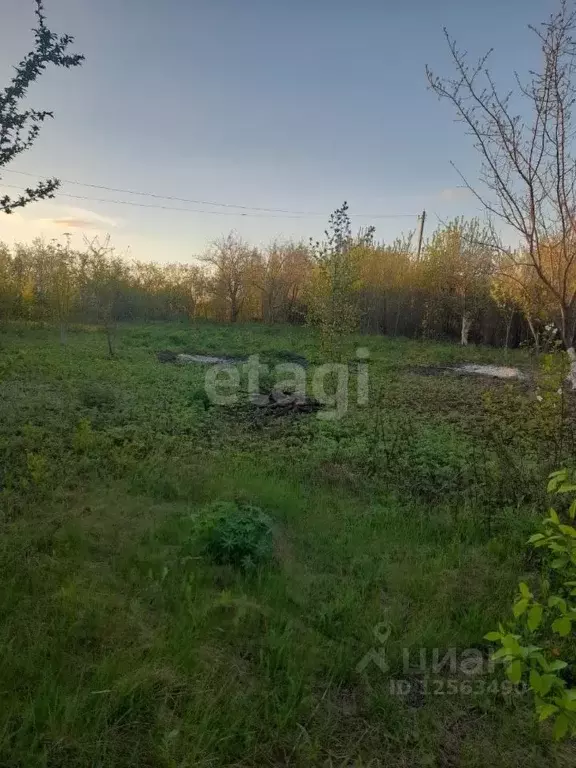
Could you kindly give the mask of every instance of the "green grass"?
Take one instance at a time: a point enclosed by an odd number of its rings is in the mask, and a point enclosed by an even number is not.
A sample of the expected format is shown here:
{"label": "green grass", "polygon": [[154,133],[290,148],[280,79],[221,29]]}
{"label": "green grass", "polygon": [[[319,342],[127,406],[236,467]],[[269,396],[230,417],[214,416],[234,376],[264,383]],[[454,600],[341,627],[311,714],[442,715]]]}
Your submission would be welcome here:
{"label": "green grass", "polygon": [[[394,696],[389,679],[404,677],[401,651],[489,649],[482,636],[507,614],[517,581],[530,568],[523,545],[540,509],[515,485],[478,428],[483,419],[482,392],[489,388],[504,398],[506,387],[477,379],[418,375],[412,367],[470,361],[529,363],[522,353],[372,337],[349,339],[350,359],[357,344],[370,348],[372,397],[367,409],[352,405],[342,421],[325,422],[310,416],[254,422],[246,409],[207,407],[202,397],[204,368],[159,364],[154,353],[162,349],[242,356],[258,353],[271,363],[297,354],[321,363],[318,340],[311,329],[201,324],[121,327],[115,360],[107,360],[105,336],[86,327],[70,333],[69,345],[62,349],[52,328],[11,327],[1,334],[0,429],[1,471],[0,600],[0,766],[160,766],[168,768],[227,766],[361,766],[463,768],[573,766],[573,747],[552,745],[548,730],[535,724],[527,696],[473,695]],[[247,569],[214,563],[198,545],[196,518],[206,506],[219,500],[256,505],[273,520],[274,561]],[[373,664],[360,673],[356,667],[367,652],[381,645],[373,632],[384,621],[390,626],[386,675]],[[538,455],[526,456],[535,499],[546,469],[535,473]]]}

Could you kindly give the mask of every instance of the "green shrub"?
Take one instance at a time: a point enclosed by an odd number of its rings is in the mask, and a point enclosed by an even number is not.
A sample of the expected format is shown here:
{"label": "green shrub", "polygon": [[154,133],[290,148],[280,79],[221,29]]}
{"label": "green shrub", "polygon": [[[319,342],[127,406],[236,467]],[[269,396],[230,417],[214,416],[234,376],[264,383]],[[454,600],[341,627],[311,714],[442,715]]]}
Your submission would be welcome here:
{"label": "green shrub", "polygon": [[544,468],[544,477],[555,467],[564,464],[576,451],[576,437],[571,410],[568,405],[564,389],[564,384],[568,370],[567,356],[563,353],[543,356],[535,377],[536,395],[527,395],[515,386],[509,385],[502,389],[489,390],[483,394],[484,416],[479,423],[480,433],[495,452],[509,476],[518,478],[523,485],[533,477],[534,467]]}
{"label": "green shrub", "polygon": [[[542,571],[537,584],[532,590],[522,581],[513,608],[514,620],[485,636],[487,640],[500,642],[501,647],[493,655],[493,660],[503,660],[508,678],[516,685],[525,679],[534,696],[536,711],[540,720],[554,718],[553,736],[559,740],[569,734],[576,735],[576,688],[573,684],[576,678],[576,565],[576,528],[573,521],[576,515],[576,498],[565,512],[560,514],[551,508],[541,530],[529,538],[530,545],[543,553]],[[563,470],[551,474],[547,491],[559,494],[574,493],[576,489],[573,473]]]}
{"label": "green shrub", "polygon": [[229,564],[237,567],[250,568],[271,560],[273,553],[272,520],[259,508],[250,504],[220,501],[206,507],[196,519],[196,530],[203,552],[217,564]]}
{"label": "green shrub", "polygon": [[212,403],[209,397],[204,388],[204,387],[193,391],[189,394],[188,399],[188,404],[192,406],[196,405],[200,406],[203,410],[207,410],[211,407]]}
{"label": "green shrub", "polygon": [[466,483],[472,459],[471,447],[465,437],[449,425],[424,424],[403,414],[398,416],[386,413],[383,418],[379,415],[368,424],[349,425],[350,433],[343,432],[346,427],[341,425],[323,427],[323,434],[314,442],[321,447],[323,439],[326,454],[332,446],[330,460],[341,459],[367,477],[380,480],[385,479],[404,493],[435,501],[464,496],[471,482]]}
{"label": "green shrub", "polygon": [[115,403],[115,396],[113,391],[107,386],[99,382],[89,382],[84,385],[80,391],[80,400],[84,406],[92,408],[99,408],[105,410],[111,409]]}

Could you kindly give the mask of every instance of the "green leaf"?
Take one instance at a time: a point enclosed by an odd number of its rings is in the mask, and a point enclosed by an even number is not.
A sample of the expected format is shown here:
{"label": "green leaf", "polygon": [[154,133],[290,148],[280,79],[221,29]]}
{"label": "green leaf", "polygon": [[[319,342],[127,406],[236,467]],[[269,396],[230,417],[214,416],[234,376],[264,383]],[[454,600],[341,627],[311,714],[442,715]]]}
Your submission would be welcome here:
{"label": "green leaf", "polygon": [[552,494],[550,493],[554,493],[559,483],[559,479],[555,477],[551,477],[547,485],[547,493]]}
{"label": "green leaf", "polygon": [[543,675],[540,679],[540,688],[539,692],[542,697],[546,696],[554,684],[558,679],[553,675]]}
{"label": "green leaf", "polygon": [[520,682],[522,674],[522,664],[520,660],[516,659],[509,666],[506,671],[507,676],[511,682],[516,684]]}
{"label": "green leaf", "polygon": [[552,625],[552,630],[556,633],[563,637],[567,636],[571,630],[571,621],[568,617],[564,616],[560,618],[555,620]]}
{"label": "green leaf", "polygon": [[541,677],[537,670],[531,669],[529,677],[529,681],[531,689],[537,693],[540,693],[540,683]]}
{"label": "green leaf", "polygon": [[540,647],[531,645],[527,646],[521,648],[522,658],[536,658],[541,654],[537,653],[542,649]]}
{"label": "green leaf", "polygon": [[551,607],[560,606],[562,611],[566,613],[566,604],[563,598],[556,595],[551,595],[548,600],[548,606]]}
{"label": "green leaf", "polygon": [[528,614],[527,625],[530,631],[534,632],[540,625],[542,620],[543,609],[541,605],[537,603],[532,606]]}
{"label": "green leaf", "polygon": [[559,740],[565,737],[568,730],[569,724],[568,717],[564,713],[560,713],[556,719],[553,730],[553,735],[554,739]]}
{"label": "green leaf", "polygon": [[569,471],[565,468],[561,468],[563,469],[552,471],[548,476],[549,479],[556,478],[561,478],[563,479],[567,477],[567,472]]}
{"label": "green leaf", "polygon": [[548,549],[553,552],[566,553],[567,548],[565,543],[559,543],[553,540],[559,537],[551,537],[548,541]]}
{"label": "green leaf", "polygon": [[546,703],[542,705],[537,709],[539,716],[539,720],[542,721],[548,718],[554,714],[558,711],[558,707],[550,703]]}
{"label": "green leaf", "polygon": [[533,657],[534,660],[537,661],[543,671],[548,672],[550,669],[549,665],[546,659],[543,655],[542,653],[535,653]]}
{"label": "green leaf", "polygon": [[[542,540],[545,539],[545,535],[541,533],[537,533],[533,535],[528,539],[528,543],[534,543]],[[574,503],[576,506],[576,499]]]}
{"label": "green leaf", "polygon": [[563,602],[561,597],[558,597],[558,595],[551,595],[548,599],[548,607],[550,608],[554,608],[554,606],[559,604],[559,603]]}
{"label": "green leaf", "polygon": [[487,633],[484,637],[484,639],[488,640],[493,642],[498,641],[502,638],[502,636],[500,632],[492,631]]}
{"label": "green leaf", "polygon": [[517,618],[521,616],[527,609],[529,604],[529,599],[525,598],[522,598],[515,603],[513,609],[514,616]]}
{"label": "green leaf", "polygon": [[568,512],[569,515],[572,520],[576,517],[576,498],[570,505]]}
{"label": "green leaf", "polygon": [[518,641],[518,636],[510,634],[506,634],[502,639],[502,644],[509,654],[514,655],[521,655],[521,649],[520,645]]}
{"label": "green leaf", "polygon": [[528,599],[532,597],[532,594],[529,589],[526,583],[520,581],[519,588],[522,597]]}
{"label": "green leaf", "polygon": [[520,644],[518,641],[519,635],[506,634],[502,639],[502,645],[509,649],[510,653],[520,654]]}
{"label": "green leaf", "polygon": [[512,655],[509,649],[504,647],[505,648],[501,648],[492,654],[491,659],[495,661],[504,658],[509,657],[513,656]]}
{"label": "green leaf", "polygon": [[563,482],[557,487],[556,493],[567,493],[576,491],[576,484],[568,482]]}
{"label": "green leaf", "polygon": [[547,485],[547,493],[555,493],[559,492],[559,488],[563,485],[569,483],[569,479],[568,470],[564,469],[557,472],[549,476],[549,481]]}
{"label": "green leaf", "polygon": [[560,660],[555,660],[555,661],[549,664],[548,667],[549,671],[553,672],[554,671],[558,671],[564,669],[568,666],[567,662]]}
{"label": "green leaf", "polygon": [[550,519],[553,523],[557,524],[561,523],[560,522],[558,515],[554,509],[550,507],[549,513]]}

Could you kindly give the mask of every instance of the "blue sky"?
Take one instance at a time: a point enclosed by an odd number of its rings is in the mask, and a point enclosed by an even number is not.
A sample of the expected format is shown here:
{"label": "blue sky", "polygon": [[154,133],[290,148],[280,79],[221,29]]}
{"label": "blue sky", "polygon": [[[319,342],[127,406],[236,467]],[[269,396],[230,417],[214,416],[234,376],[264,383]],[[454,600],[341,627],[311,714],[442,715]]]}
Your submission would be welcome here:
{"label": "blue sky", "polygon": [[[56,112],[33,149],[16,160],[9,169],[120,188],[193,199],[327,214],[346,199],[353,213],[412,215],[387,219],[355,218],[355,225],[375,223],[378,237],[386,240],[416,226],[416,214],[426,208],[432,230],[437,213],[441,218],[478,212],[476,202],[461,189],[451,159],[474,181],[480,164],[470,142],[448,107],[428,91],[424,70],[427,63],[441,73],[450,71],[442,29],[445,25],[474,56],[494,46],[493,68],[500,83],[508,84],[514,68],[522,72],[537,63],[537,50],[527,24],[541,22],[556,5],[550,0],[407,0],[393,3],[386,0],[162,0],[44,0],[51,28],[76,35],[76,49],[87,56],[84,67],[69,71],[50,70],[31,91],[29,104]],[[142,208],[61,197],[0,218],[0,240],[26,240],[39,233],[52,238],[72,231],[75,241],[109,232],[119,248],[142,260],[186,261],[231,228],[256,244],[273,237],[319,237],[327,220],[322,216],[300,218],[215,215]],[[0,33],[0,86],[8,80],[10,68],[30,49],[33,0],[3,0]],[[61,191],[73,195],[157,204],[163,201],[64,184]],[[24,185],[31,179],[6,171],[0,184]],[[166,205],[216,211],[231,209],[164,201]]]}

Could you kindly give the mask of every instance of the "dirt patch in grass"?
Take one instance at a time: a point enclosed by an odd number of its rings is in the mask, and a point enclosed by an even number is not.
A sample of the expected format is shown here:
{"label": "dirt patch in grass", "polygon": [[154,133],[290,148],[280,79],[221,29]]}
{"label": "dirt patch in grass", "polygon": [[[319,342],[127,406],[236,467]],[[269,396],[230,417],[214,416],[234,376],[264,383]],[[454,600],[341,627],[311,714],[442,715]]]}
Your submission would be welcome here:
{"label": "dirt patch in grass", "polygon": [[274,417],[283,416],[290,416],[310,413],[314,413],[322,409],[323,405],[317,400],[304,394],[286,392],[283,390],[273,389],[269,392],[263,393],[256,393],[249,396],[250,405],[254,407],[261,414]]}
{"label": "dirt patch in grass", "polygon": [[509,381],[523,381],[527,379],[527,375],[516,367],[478,364],[464,364],[456,366],[452,365],[441,366],[437,365],[415,366],[411,366],[407,368],[408,372],[422,376],[452,376],[483,377],[487,379]]}
{"label": "dirt patch in grass", "polygon": [[169,363],[183,365],[196,363],[205,365],[220,364],[233,364],[244,361],[243,359],[224,356],[208,355],[192,353],[179,353],[169,350],[162,350],[157,353],[157,360],[162,363]]}
{"label": "dirt patch in grass", "polygon": [[[240,357],[231,355],[201,352],[194,350],[175,351],[166,349],[157,352],[157,360],[162,363],[185,364],[193,363],[208,364],[223,364],[244,363],[248,361],[248,357]],[[309,361],[303,356],[293,352],[281,350],[279,351],[271,350],[258,353],[263,364],[273,365],[287,363],[291,363],[299,365],[305,368],[309,367]]]}

